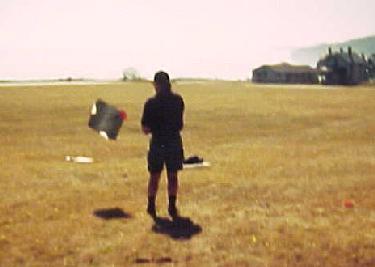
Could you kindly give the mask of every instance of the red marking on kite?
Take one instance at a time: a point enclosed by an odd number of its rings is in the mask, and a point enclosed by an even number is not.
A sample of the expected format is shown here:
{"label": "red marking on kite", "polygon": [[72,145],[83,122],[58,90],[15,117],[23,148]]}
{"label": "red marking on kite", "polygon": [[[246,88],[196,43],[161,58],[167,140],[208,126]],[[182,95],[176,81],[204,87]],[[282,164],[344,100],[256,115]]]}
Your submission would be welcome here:
{"label": "red marking on kite", "polygon": [[122,120],[127,120],[127,113],[125,111],[121,110],[120,112],[119,110],[119,115]]}

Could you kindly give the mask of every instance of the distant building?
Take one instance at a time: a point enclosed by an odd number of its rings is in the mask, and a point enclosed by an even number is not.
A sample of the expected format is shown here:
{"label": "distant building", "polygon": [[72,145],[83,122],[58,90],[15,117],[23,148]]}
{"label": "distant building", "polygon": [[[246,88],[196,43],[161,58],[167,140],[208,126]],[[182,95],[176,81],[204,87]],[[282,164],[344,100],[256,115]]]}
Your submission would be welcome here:
{"label": "distant building", "polygon": [[339,52],[335,52],[333,53],[331,48],[329,48],[328,54],[323,58],[318,61],[317,65],[320,75],[322,84],[335,85],[353,85],[368,81],[369,77],[367,67],[368,69],[368,64],[366,59],[364,55],[361,56],[354,52],[350,46],[346,52],[341,48]]}
{"label": "distant building", "polygon": [[270,83],[293,84],[318,84],[318,74],[317,70],[308,66],[301,66],[293,65],[286,63],[281,64],[273,65],[264,65],[258,68],[253,70],[252,81],[258,83]]}

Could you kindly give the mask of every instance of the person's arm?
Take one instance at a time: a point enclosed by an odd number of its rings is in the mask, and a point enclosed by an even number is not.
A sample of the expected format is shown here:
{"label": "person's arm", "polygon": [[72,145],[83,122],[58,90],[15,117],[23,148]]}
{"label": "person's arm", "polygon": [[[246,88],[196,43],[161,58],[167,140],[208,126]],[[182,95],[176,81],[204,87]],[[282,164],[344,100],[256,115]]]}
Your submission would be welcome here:
{"label": "person's arm", "polygon": [[181,112],[179,120],[179,124],[178,127],[180,131],[182,130],[184,125],[183,118],[184,111],[185,107],[184,102],[181,96],[181,102],[180,104]]}
{"label": "person's arm", "polygon": [[150,106],[149,101],[147,101],[144,106],[144,109],[141,121],[141,124],[143,133],[147,135],[147,134],[151,133],[150,122]]}

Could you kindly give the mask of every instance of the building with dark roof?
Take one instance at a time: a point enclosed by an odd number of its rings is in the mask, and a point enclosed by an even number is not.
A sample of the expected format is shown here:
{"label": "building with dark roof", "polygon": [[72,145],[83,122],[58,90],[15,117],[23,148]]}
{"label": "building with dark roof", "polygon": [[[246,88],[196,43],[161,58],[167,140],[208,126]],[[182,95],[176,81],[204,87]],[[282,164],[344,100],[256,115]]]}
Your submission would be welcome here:
{"label": "building with dark roof", "polygon": [[318,74],[317,70],[308,66],[302,65],[304,66],[293,65],[286,63],[274,65],[264,65],[258,68],[253,70],[252,81],[258,83],[270,83],[293,84],[314,84],[318,83]]}
{"label": "building with dark roof", "polygon": [[341,48],[339,52],[333,52],[331,48],[329,48],[328,54],[323,58],[318,61],[317,65],[320,75],[322,84],[335,85],[353,85],[368,81],[369,77],[367,67],[368,69],[368,64],[366,59],[364,55],[361,56],[354,52],[350,46],[346,52]]}

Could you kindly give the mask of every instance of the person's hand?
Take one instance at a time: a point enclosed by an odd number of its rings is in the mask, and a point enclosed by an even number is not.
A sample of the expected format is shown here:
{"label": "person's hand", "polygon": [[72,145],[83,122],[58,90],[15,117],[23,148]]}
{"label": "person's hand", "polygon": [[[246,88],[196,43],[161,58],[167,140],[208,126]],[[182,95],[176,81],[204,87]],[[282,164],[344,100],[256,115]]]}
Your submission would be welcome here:
{"label": "person's hand", "polygon": [[149,135],[147,134],[151,133],[151,129],[150,128],[146,126],[142,126],[142,130],[145,135]]}

